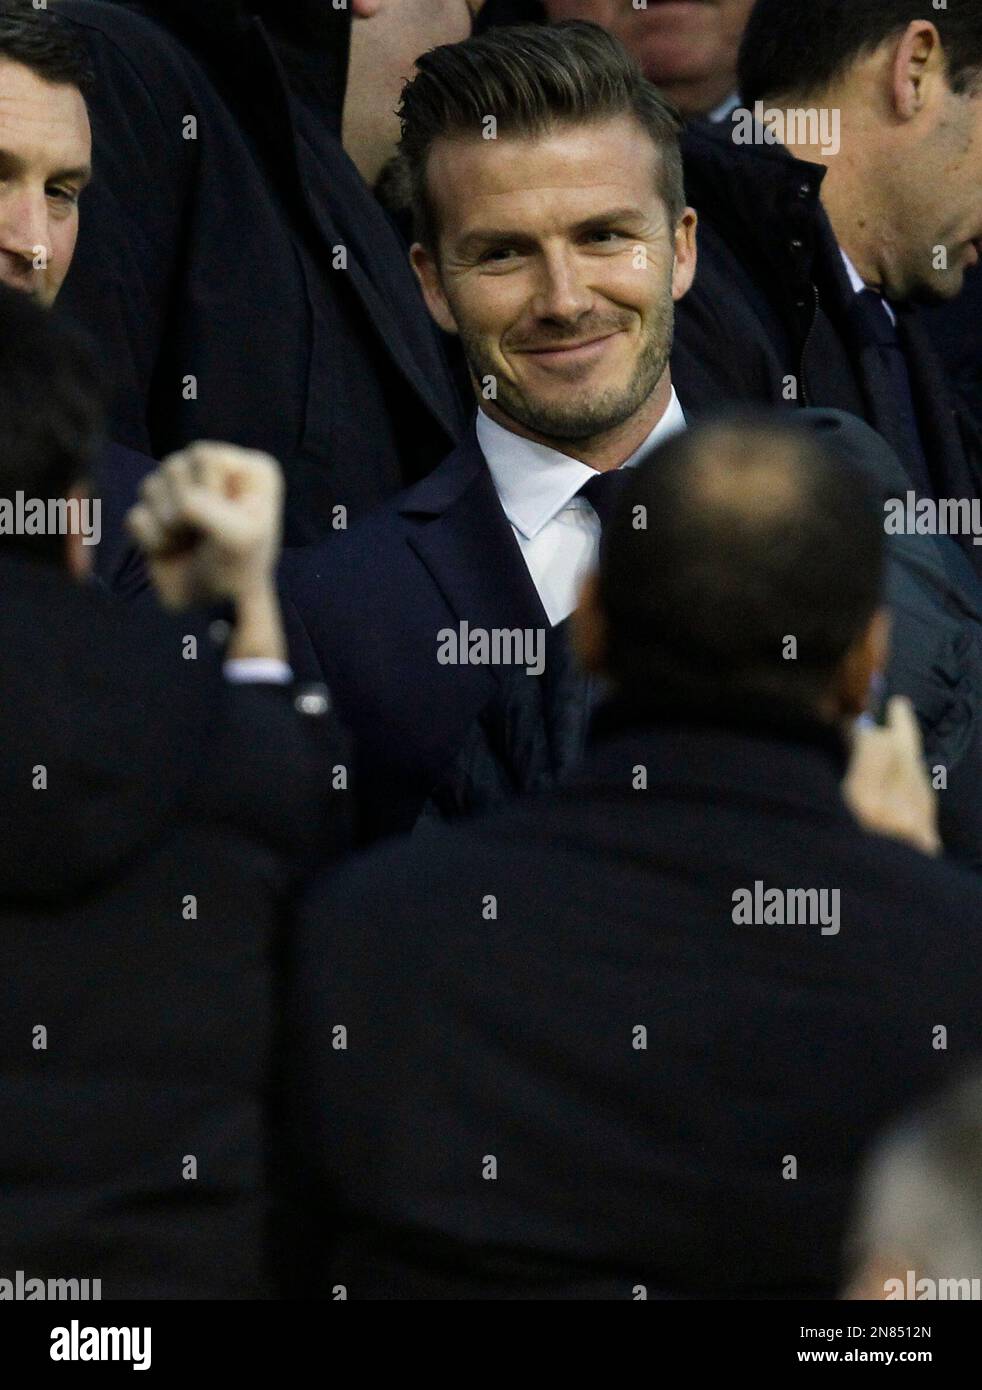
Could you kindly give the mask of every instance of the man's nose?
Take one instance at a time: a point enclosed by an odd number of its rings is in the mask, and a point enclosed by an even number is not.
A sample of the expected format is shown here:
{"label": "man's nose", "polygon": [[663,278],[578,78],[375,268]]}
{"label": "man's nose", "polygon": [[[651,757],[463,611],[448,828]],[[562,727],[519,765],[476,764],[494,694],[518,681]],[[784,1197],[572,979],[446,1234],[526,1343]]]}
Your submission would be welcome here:
{"label": "man's nose", "polygon": [[538,317],[569,322],[574,322],[588,312],[593,302],[593,293],[587,286],[577,265],[575,256],[565,251],[558,251],[544,257],[539,274],[539,280],[532,308]]}
{"label": "man's nose", "polygon": [[32,263],[40,252],[47,254],[48,209],[44,192],[30,189],[16,189],[0,196],[0,248],[10,254]]}

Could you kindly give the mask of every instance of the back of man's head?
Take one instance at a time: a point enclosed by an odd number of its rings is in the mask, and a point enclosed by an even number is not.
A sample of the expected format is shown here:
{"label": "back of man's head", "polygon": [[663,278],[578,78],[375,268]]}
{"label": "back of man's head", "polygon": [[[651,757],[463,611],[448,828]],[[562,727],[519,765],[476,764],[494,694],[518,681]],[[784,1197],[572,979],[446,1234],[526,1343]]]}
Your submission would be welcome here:
{"label": "back of man's head", "polygon": [[970,90],[982,80],[982,6],[962,0],[940,9],[928,0],[757,0],[743,37],[738,66],[739,89],[746,104],[778,98],[813,97],[831,89],[860,57],[870,54],[890,38],[899,38],[910,23],[920,19],[936,25],[946,57],[949,82],[955,93]]}
{"label": "back of man's head", "polygon": [[62,499],[90,476],[103,442],[104,388],[88,341],[77,331],[21,293],[0,285],[0,542],[2,549],[15,549],[34,558],[60,562],[65,553],[65,536],[48,528],[37,534],[23,534],[18,522],[25,510],[16,504],[19,493],[25,502],[35,499],[45,504]]}
{"label": "back of man's head", "polygon": [[735,421],[703,424],[672,438],[631,471],[603,543],[597,592],[605,628],[603,665],[619,691],[634,701],[668,703],[683,712],[722,713],[765,700],[828,718],[844,664],[867,633],[880,602],[883,559],[882,523],[867,485],[835,448],[798,425],[748,416]]}

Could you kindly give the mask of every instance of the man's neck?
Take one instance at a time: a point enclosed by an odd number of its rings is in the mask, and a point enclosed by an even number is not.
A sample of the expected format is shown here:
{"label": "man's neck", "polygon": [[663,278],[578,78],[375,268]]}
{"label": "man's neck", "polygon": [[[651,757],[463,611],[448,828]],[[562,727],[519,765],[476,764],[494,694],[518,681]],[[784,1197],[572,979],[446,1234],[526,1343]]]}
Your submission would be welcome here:
{"label": "man's neck", "polygon": [[643,405],[627,420],[602,434],[583,439],[564,439],[539,433],[525,426],[500,410],[494,402],[482,402],[482,410],[499,425],[510,432],[578,460],[600,472],[617,469],[639,449],[665,415],[671,401],[672,389],[670,374],[667,370]]}
{"label": "man's neck", "polygon": [[[818,144],[786,144],[787,151],[797,159],[824,166],[826,173],[821,189],[821,200],[838,244],[846,253],[867,286],[880,290],[884,282],[882,258],[891,241],[890,220],[877,201],[877,180],[865,157],[865,151],[878,148],[877,133],[867,115],[835,94],[812,99],[804,105],[838,110],[840,119],[841,149],[831,155]],[[793,99],[769,104],[782,108],[802,104]]]}

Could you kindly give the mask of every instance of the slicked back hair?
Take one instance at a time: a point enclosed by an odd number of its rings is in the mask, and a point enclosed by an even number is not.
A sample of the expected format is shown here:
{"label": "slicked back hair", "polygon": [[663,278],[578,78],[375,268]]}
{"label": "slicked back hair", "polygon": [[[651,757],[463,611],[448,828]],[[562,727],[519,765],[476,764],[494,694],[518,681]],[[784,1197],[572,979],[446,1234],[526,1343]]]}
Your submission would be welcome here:
{"label": "slicked back hair", "polygon": [[738,85],[744,103],[783,97],[811,97],[827,91],[861,57],[871,53],[889,39],[899,38],[913,20],[930,20],[938,30],[945,53],[950,86],[957,93],[973,92],[982,81],[982,7],[977,0],[955,0],[945,9],[935,9],[930,0],[757,0],[743,35],[738,64]]}
{"label": "slicked back hair", "polygon": [[404,88],[399,112],[402,125],[400,152],[410,177],[416,238],[433,250],[439,236],[426,186],[427,159],[435,141],[442,138],[480,138],[491,128],[497,136],[535,138],[557,127],[632,116],[658,150],[658,188],[674,227],[686,207],[679,141],[682,123],[676,110],[643,75],[636,62],[616,39],[593,23],[567,22],[548,27],[524,25],[495,29],[460,43],[437,47],[417,59],[417,74]]}

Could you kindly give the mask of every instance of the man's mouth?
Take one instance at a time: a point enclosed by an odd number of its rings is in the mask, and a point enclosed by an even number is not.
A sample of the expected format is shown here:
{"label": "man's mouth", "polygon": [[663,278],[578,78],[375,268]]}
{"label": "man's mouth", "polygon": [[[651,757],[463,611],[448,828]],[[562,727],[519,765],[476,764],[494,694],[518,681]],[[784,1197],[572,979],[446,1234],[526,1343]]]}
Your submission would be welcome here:
{"label": "man's mouth", "polygon": [[612,339],[617,336],[621,330],[615,330],[611,332],[564,344],[551,344],[540,347],[528,347],[521,349],[523,354],[534,358],[540,365],[549,366],[556,365],[579,364],[600,356]]}

